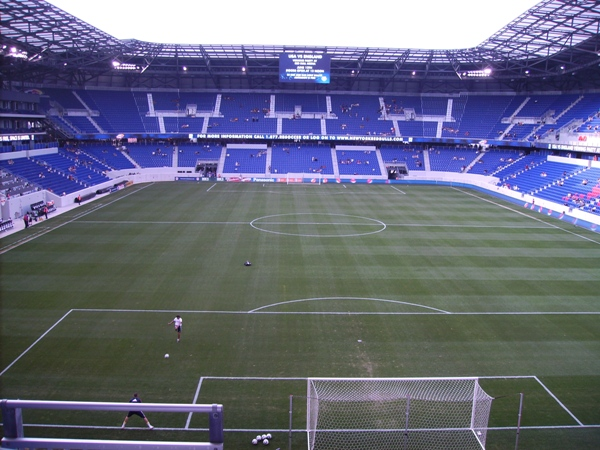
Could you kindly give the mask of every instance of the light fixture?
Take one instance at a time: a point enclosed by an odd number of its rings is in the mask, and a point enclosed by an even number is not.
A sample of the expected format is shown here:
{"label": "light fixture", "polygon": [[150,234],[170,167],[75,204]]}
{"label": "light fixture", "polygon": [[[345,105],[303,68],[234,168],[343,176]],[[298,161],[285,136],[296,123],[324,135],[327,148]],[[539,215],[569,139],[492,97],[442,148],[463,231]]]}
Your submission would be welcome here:
{"label": "light fixture", "polygon": [[491,76],[492,72],[492,68],[486,68],[482,70],[476,70],[468,71],[463,73],[463,76],[472,77],[479,77],[479,78],[483,77],[487,77]]}
{"label": "light fixture", "polygon": [[18,49],[15,47],[11,47],[8,54],[6,55],[15,58],[23,59],[27,59],[28,57],[27,53]]}
{"label": "light fixture", "polygon": [[113,69],[117,70],[126,71],[136,71],[141,69],[140,66],[134,64],[126,63],[122,63],[117,60],[113,60],[112,63]]}

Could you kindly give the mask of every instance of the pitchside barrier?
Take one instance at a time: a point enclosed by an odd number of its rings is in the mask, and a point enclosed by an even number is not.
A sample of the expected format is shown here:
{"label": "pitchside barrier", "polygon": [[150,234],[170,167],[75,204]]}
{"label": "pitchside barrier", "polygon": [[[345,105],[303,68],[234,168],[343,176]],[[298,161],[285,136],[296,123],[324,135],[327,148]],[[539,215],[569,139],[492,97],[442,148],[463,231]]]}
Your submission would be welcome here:
{"label": "pitchside barrier", "polygon": [[132,411],[132,403],[46,401],[2,400],[0,404],[2,413],[4,436],[1,441],[1,447],[13,449],[22,448],[54,448],[92,450],[103,449],[124,449],[133,448],[141,450],[157,449],[210,450],[223,450],[224,429],[223,424],[223,406],[219,404],[172,404],[144,403],[142,406],[145,411],[163,412],[204,413],[209,415],[209,442],[194,443],[190,442],[127,441],[119,440],[56,439],[46,438],[28,438],[24,436],[22,409],[82,410],[93,411]]}

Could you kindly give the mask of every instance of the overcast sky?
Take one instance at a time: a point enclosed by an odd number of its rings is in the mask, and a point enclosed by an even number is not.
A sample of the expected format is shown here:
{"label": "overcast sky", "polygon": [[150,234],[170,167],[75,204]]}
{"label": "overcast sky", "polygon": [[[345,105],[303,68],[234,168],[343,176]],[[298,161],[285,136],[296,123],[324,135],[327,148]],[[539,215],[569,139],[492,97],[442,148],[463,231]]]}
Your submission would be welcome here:
{"label": "overcast sky", "polygon": [[194,44],[296,45],[439,49],[462,49],[476,46],[533,6],[540,0],[381,0],[372,2],[367,0],[301,0],[297,1],[259,0],[104,0],[100,2],[85,0],[48,0],[54,5],[119,39],[132,38],[148,42]]}

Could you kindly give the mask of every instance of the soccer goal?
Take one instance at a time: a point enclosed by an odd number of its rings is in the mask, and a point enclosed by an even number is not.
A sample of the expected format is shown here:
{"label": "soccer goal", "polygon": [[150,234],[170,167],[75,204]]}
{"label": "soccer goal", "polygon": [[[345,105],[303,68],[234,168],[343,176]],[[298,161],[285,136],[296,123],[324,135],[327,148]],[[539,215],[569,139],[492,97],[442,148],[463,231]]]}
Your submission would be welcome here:
{"label": "soccer goal", "polygon": [[315,184],[320,185],[322,181],[322,174],[318,173],[288,173],[286,178],[287,184]]}
{"label": "soccer goal", "polygon": [[485,448],[488,421],[493,399],[479,385],[478,378],[389,378],[355,379],[309,378],[307,390],[307,429],[309,450],[320,450],[409,449],[442,449],[479,450]]}

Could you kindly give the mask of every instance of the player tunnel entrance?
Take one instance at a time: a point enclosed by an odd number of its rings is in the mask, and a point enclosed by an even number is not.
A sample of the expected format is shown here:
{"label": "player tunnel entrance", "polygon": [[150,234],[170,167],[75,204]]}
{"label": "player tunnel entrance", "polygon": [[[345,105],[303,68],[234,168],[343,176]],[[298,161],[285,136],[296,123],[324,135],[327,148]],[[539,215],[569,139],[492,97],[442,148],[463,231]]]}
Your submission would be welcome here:
{"label": "player tunnel entrance", "polygon": [[402,163],[390,165],[386,165],[388,180],[394,180],[401,179],[409,174],[406,164]]}

